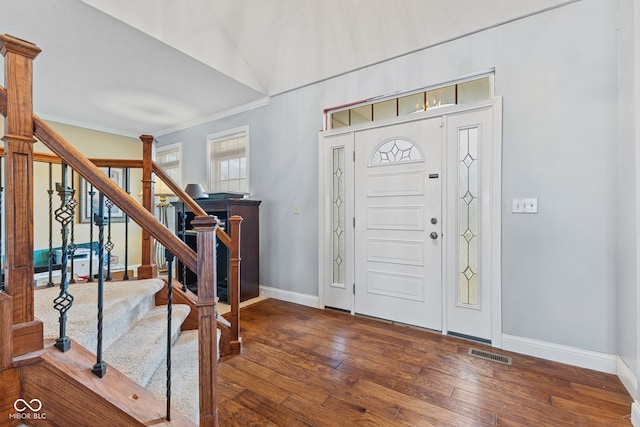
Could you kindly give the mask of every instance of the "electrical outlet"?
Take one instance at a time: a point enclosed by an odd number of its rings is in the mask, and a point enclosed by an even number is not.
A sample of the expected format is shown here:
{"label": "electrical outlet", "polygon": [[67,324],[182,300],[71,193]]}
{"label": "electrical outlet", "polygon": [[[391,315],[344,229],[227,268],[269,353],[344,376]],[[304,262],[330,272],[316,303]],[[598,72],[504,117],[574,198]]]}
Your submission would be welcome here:
{"label": "electrical outlet", "polygon": [[299,215],[300,213],[300,205],[297,203],[295,203],[293,207],[293,211],[294,215]]}
{"label": "electrical outlet", "polygon": [[512,213],[525,213],[538,214],[538,198],[513,198],[512,203]]}

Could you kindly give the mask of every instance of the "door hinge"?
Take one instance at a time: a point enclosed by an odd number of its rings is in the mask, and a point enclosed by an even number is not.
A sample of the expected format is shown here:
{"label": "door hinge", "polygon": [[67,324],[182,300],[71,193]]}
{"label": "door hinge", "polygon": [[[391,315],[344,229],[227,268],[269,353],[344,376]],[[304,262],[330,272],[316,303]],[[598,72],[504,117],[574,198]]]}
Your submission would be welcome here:
{"label": "door hinge", "polygon": [[354,296],[356,292],[356,286],[354,282],[352,289],[353,293]]}
{"label": "door hinge", "polygon": [[357,218],[353,217],[353,222],[352,220],[353,224],[354,229],[356,225],[356,219]]}
{"label": "door hinge", "polygon": [[354,149],[353,151],[353,162],[355,162],[356,158],[356,153]]}

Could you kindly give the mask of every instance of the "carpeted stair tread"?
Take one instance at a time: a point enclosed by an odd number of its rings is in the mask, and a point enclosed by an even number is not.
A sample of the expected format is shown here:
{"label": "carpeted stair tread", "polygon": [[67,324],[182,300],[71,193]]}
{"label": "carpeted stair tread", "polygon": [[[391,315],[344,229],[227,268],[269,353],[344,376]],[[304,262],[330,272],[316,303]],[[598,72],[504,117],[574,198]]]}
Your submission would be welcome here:
{"label": "carpeted stair tread", "polygon": [[[142,318],[133,324],[129,330],[104,351],[103,360],[145,388],[155,370],[166,360],[167,306],[159,306],[151,310]],[[190,309],[187,305],[174,304],[172,311],[172,344],[180,333],[180,326],[189,313]]]}
{"label": "carpeted stair tread", "polygon": [[[171,400],[172,405],[197,424],[199,421],[198,346],[198,330],[182,331],[174,344],[172,350],[172,372],[171,377],[172,381],[171,386],[172,393]],[[166,398],[166,367],[163,365],[158,368],[147,385],[147,390],[162,398]]]}
{"label": "carpeted stair tread", "polygon": [[[156,278],[132,281],[104,282],[103,332],[103,348],[107,348],[121,336],[135,322],[141,318],[155,306],[154,295],[164,286],[164,282],[160,279]],[[68,293],[74,297],[73,305],[67,313],[66,335],[91,351],[96,352],[97,334],[97,282],[84,283],[69,284]],[[44,322],[44,338],[59,338],[59,313],[53,307],[53,300],[60,294],[60,290],[57,286],[50,288],[40,288],[35,291],[35,316]]]}

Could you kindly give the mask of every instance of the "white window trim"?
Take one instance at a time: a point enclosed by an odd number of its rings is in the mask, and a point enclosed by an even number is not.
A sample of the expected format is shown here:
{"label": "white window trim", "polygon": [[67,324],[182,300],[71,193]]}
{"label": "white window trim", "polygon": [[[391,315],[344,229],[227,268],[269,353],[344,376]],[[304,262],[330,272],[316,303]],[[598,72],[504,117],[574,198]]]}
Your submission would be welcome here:
{"label": "white window trim", "polygon": [[215,190],[211,186],[212,179],[211,172],[211,143],[215,141],[227,138],[236,134],[244,133],[246,144],[245,154],[246,158],[247,189],[247,193],[251,193],[250,166],[250,138],[249,125],[238,127],[210,134],[208,134],[206,138],[207,144],[206,143],[207,159],[207,192],[212,192]]}

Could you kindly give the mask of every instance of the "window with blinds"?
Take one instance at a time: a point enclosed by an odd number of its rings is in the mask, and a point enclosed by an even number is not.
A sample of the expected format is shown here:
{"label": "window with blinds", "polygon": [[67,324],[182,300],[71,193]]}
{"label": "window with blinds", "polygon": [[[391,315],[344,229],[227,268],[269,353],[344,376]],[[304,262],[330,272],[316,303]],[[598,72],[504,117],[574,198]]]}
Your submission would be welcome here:
{"label": "window with blinds", "polygon": [[211,192],[248,193],[249,189],[248,180],[248,132],[246,129],[221,136],[214,137],[210,136],[209,141],[209,165],[210,169],[209,174],[209,187]]}
{"label": "window with blinds", "polygon": [[[181,143],[176,143],[168,146],[158,147],[156,151],[155,161],[177,184],[181,185]],[[156,181],[156,186],[155,193],[162,192],[162,188],[158,187],[164,187],[162,183]]]}

